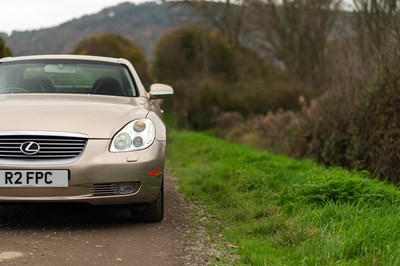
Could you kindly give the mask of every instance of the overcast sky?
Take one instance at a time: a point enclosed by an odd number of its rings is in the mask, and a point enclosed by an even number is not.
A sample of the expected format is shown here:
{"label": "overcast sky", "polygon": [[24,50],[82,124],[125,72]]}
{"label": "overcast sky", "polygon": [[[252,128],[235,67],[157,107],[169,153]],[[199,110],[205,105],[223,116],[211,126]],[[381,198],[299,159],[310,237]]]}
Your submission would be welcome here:
{"label": "overcast sky", "polygon": [[10,33],[14,30],[33,30],[55,26],[74,18],[78,18],[84,15],[96,13],[105,8],[116,5],[123,2],[136,2],[134,3],[144,2],[144,0],[63,0],[1,0],[0,17],[0,32]]}

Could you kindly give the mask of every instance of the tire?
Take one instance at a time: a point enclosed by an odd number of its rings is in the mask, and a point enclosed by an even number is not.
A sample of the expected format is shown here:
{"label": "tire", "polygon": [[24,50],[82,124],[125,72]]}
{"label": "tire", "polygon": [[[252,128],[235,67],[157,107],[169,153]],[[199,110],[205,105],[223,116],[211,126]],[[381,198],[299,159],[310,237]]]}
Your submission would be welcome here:
{"label": "tire", "polygon": [[160,222],[163,220],[164,212],[164,186],[162,181],[161,185],[160,192],[156,200],[150,203],[143,204],[142,208],[138,209],[136,208],[132,208],[131,211],[131,218],[133,222],[140,222],[153,223]]}

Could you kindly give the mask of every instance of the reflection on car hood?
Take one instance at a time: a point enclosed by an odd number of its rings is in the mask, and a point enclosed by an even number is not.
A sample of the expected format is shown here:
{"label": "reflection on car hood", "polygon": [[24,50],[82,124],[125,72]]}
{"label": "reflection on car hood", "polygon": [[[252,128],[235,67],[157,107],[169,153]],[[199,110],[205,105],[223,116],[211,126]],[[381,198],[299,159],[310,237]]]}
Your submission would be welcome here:
{"label": "reflection on car hood", "polygon": [[64,94],[14,94],[12,95],[0,95],[0,131],[52,131],[82,133],[87,135],[91,138],[110,138],[127,123],[138,118],[144,118],[148,112],[148,107],[145,98],[116,97],[112,96]]}

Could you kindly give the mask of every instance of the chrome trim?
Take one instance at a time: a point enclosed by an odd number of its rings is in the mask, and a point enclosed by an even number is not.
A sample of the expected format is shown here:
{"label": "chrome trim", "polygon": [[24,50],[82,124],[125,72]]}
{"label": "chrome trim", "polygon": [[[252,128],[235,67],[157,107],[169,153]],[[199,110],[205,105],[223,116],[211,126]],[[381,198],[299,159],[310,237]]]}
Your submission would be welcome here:
{"label": "chrome trim", "polygon": [[19,160],[11,159],[0,159],[0,165],[17,166],[33,166],[54,165],[69,165],[78,161],[82,156],[83,155],[79,155],[79,156],[74,158],[68,159],[50,160],[46,159],[42,160],[39,159],[34,161],[29,160],[17,159]]}
{"label": "chrome trim", "polygon": [[48,159],[38,159],[33,161],[28,159],[0,159],[0,165],[8,165],[15,166],[13,165],[26,166],[30,166],[53,165],[65,165],[74,163],[78,161],[82,156],[86,148],[89,139],[88,135],[81,133],[68,132],[48,131],[0,131],[0,138],[8,136],[12,137],[19,136],[30,136],[48,137],[85,138],[86,140],[81,153],[77,157],[65,159],[54,159],[56,160]]}
{"label": "chrome trim", "polygon": [[66,137],[70,137],[83,138],[89,139],[89,136],[85,134],[81,133],[62,132],[54,131],[0,131],[0,136],[20,136],[27,135],[46,136]]}
{"label": "chrome trim", "polygon": [[124,182],[127,183],[131,183],[133,184],[133,188],[131,192],[124,194],[120,193],[119,188],[120,183],[115,183],[97,184],[93,184],[90,188],[90,192],[93,197],[104,196],[113,196],[130,195],[138,193],[141,188],[141,182],[139,181],[135,181],[131,182]]}

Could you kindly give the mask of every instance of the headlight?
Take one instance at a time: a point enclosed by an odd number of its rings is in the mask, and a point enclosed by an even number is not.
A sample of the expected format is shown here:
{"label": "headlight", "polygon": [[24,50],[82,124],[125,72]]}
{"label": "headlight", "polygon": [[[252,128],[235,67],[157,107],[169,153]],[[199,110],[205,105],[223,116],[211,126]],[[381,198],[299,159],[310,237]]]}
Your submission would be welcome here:
{"label": "headlight", "polygon": [[122,151],[127,149],[131,146],[132,142],[130,135],[124,132],[123,132],[119,134],[118,134],[114,140],[114,148],[119,151]]}
{"label": "headlight", "polygon": [[147,119],[139,119],[129,123],[116,134],[113,139],[111,143],[110,150],[112,152],[125,152],[144,149],[150,146],[153,142],[155,138],[155,129],[154,125],[151,120]]}

